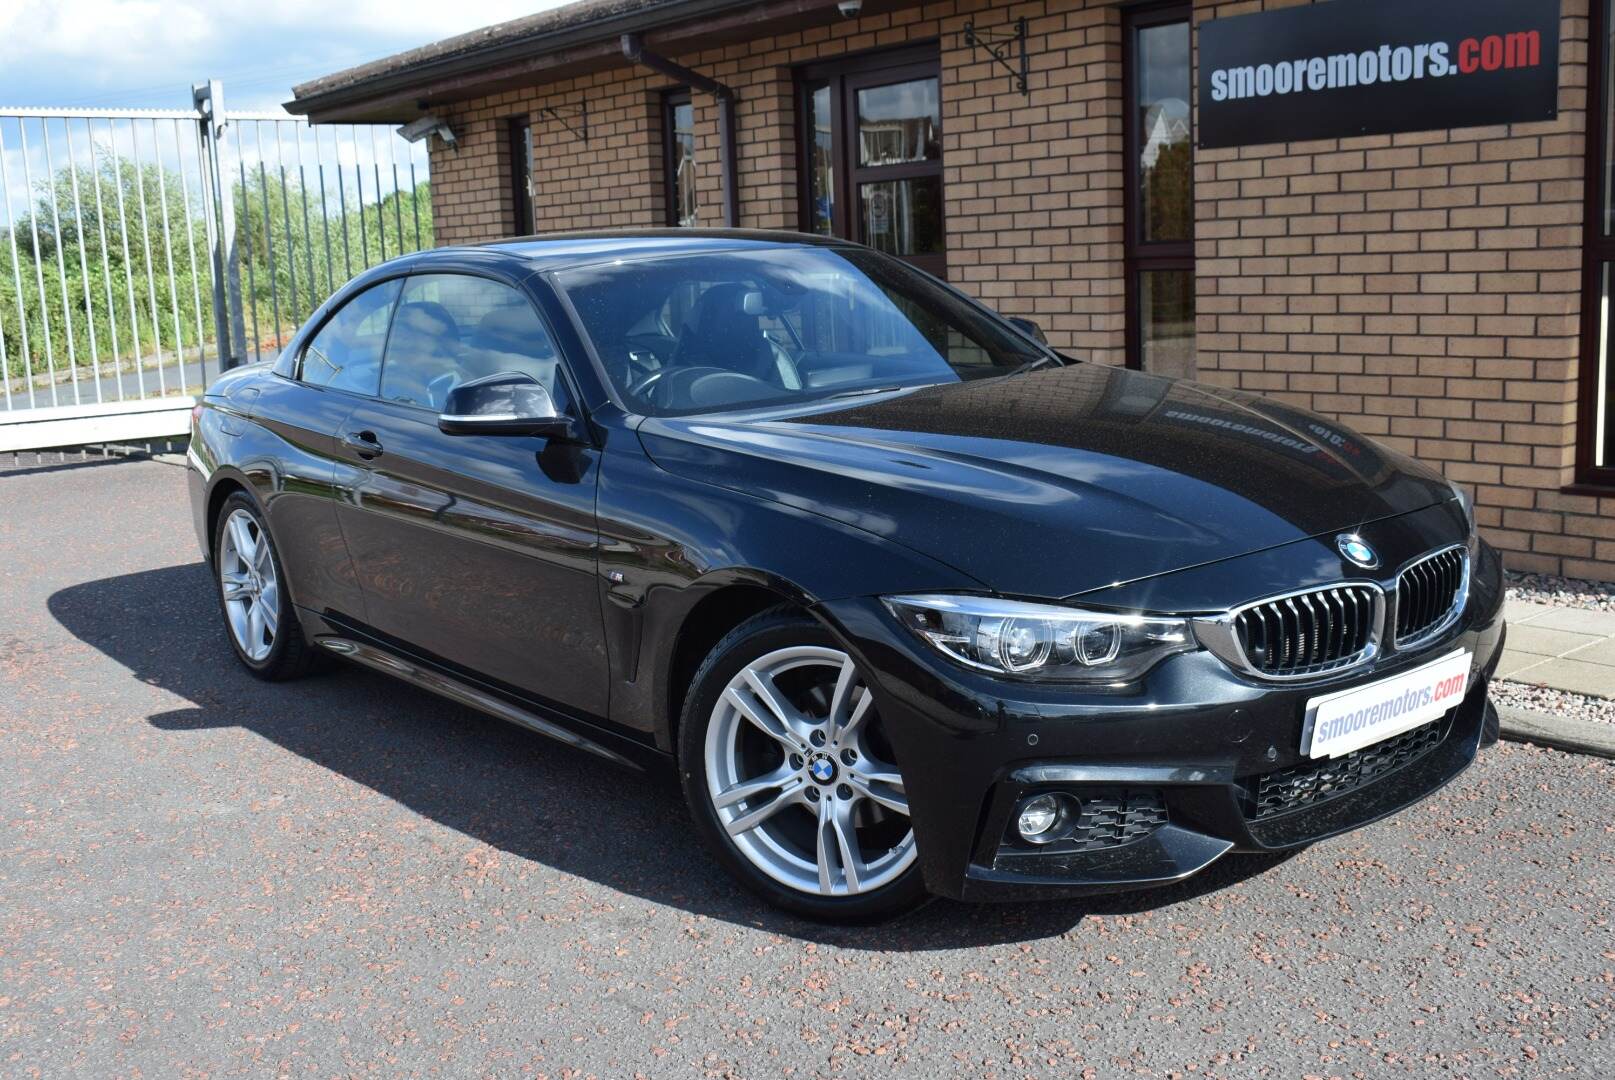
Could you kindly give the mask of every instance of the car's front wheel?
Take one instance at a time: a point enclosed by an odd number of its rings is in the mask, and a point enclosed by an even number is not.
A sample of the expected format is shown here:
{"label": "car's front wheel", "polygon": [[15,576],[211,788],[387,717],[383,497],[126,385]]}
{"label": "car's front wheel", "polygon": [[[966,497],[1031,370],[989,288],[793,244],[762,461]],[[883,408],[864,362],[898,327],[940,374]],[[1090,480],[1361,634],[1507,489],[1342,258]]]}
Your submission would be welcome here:
{"label": "car's front wheel", "polygon": [[864,675],[824,628],[806,615],[782,609],[756,616],[719,641],[694,677],[681,721],[680,758],[684,791],[695,819],[723,863],[750,889],[778,906],[809,917],[833,921],[868,921],[903,911],[924,899],[905,785]]}
{"label": "car's front wheel", "polygon": [[240,492],[231,495],[222,506],[216,523],[214,572],[225,627],[238,658],[255,676],[268,680],[284,680],[306,673],[318,660],[302,634],[284,585],[284,573],[271,536],[256,503]]}

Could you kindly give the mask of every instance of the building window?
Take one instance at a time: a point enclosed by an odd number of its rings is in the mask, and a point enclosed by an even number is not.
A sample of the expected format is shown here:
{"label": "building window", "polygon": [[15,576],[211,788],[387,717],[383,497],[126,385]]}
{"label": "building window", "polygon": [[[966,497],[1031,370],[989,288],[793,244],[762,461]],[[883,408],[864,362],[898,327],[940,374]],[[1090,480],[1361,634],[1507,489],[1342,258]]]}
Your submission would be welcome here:
{"label": "building window", "polygon": [[813,65],[800,71],[798,101],[802,184],[801,229],[811,233],[855,239],[941,276],[946,271],[939,63],[935,47],[874,54],[832,64]]}
{"label": "building window", "polygon": [[1615,486],[1615,219],[1615,38],[1615,0],[1596,0],[1592,5],[1593,70],[1597,73],[1596,92],[1590,103],[1596,119],[1589,123],[1589,168],[1584,248],[1585,268],[1583,335],[1577,445],[1577,482],[1607,487]]}
{"label": "building window", "polygon": [[508,121],[508,139],[512,211],[512,235],[528,235],[535,231],[532,178],[533,159],[530,121],[526,118],[518,118]]}
{"label": "building window", "polygon": [[1126,248],[1128,327],[1127,365],[1166,375],[1188,377],[1195,375],[1195,292],[1193,230],[1194,223],[1190,46],[1191,40],[1190,6],[1182,3],[1128,10],[1124,15],[1125,44]]}
{"label": "building window", "polygon": [[698,224],[698,205],[696,189],[694,110],[691,94],[687,89],[668,93],[664,98],[663,121],[665,140],[665,165],[664,182],[667,200],[666,221],[667,225],[690,227]]}

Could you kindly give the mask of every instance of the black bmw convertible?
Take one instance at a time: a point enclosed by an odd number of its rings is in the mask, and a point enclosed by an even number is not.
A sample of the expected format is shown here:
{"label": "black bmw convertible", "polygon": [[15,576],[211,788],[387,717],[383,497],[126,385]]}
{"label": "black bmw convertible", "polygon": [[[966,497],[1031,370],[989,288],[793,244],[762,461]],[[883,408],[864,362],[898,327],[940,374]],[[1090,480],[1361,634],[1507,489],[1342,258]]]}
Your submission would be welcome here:
{"label": "black bmw convertible", "polygon": [[780,907],[832,921],[880,918],[935,894],[976,900],[1068,895],[1180,881],[1229,852],[1294,849],[1405,808],[1457,776],[1497,734],[1486,692],[1504,637],[1500,559],[1477,534],[1467,497],[1433,472],[1320,416],[1242,393],[1083,362],[1049,349],[1034,324],[1005,318],[906,264],[857,245],[792,234],[676,230],[565,235],[416,253],[366,271],[321,307],[274,362],[229,371],[195,409],[190,455],[194,516],[233,651],[263,679],[293,678],[332,656],[366,665],[635,769],[677,768],[695,827],[738,880]]}

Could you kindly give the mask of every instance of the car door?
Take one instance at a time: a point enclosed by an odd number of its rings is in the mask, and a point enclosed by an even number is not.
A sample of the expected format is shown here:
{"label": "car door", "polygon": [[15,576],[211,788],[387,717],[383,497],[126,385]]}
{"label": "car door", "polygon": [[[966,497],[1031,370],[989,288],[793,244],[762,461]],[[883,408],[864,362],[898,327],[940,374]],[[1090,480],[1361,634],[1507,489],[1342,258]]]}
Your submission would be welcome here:
{"label": "car door", "polygon": [[422,274],[407,278],[393,317],[377,397],[360,405],[346,420],[342,451],[367,471],[354,500],[340,509],[344,533],[362,586],[371,630],[411,652],[588,719],[606,716],[607,665],[596,563],[598,543],[595,509],[598,452],[591,446],[557,444],[530,436],[446,435],[436,425],[450,389],[459,382],[505,371],[520,371],[540,379],[563,409],[577,407],[550,333],[526,296],[507,283],[470,275]]}
{"label": "car door", "polygon": [[337,444],[346,419],[364,395],[375,394],[389,322],[403,282],[394,278],[356,293],[331,314],[302,347],[297,367],[284,378],[265,379],[252,407],[253,426],[241,437],[262,442],[237,453],[246,468],[261,465],[273,484],[264,506],[296,605],[319,613],[331,612],[356,619],[364,618],[363,597],[341,532],[338,507],[364,477]]}

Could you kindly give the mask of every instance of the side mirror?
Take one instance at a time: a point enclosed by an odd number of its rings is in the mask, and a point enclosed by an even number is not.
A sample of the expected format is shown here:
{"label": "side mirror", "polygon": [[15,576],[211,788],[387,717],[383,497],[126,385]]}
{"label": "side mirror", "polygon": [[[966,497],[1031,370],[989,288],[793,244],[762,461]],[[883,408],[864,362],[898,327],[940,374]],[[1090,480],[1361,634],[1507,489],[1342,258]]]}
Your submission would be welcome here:
{"label": "side mirror", "polygon": [[519,435],[571,441],[576,439],[576,423],[572,418],[560,412],[546,388],[529,374],[515,372],[504,372],[459,384],[449,392],[445,408],[438,418],[439,430],[450,435]]}
{"label": "side mirror", "polygon": [[1005,320],[1028,336],[1043,344],[1047,345],[1047,338],[1041,326],[1033,320],[1025,317],[1005,316]]}

